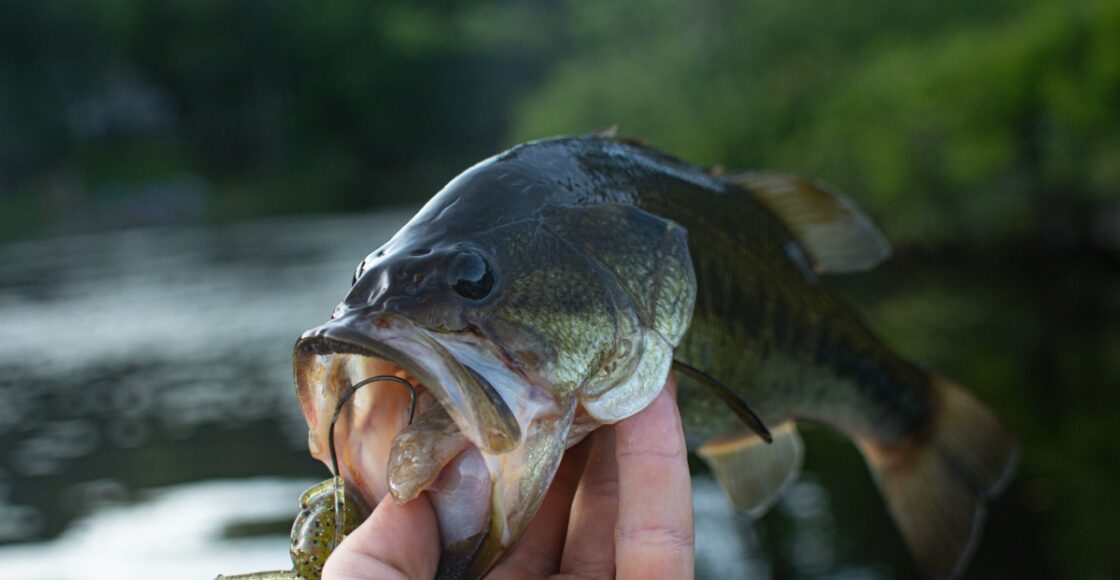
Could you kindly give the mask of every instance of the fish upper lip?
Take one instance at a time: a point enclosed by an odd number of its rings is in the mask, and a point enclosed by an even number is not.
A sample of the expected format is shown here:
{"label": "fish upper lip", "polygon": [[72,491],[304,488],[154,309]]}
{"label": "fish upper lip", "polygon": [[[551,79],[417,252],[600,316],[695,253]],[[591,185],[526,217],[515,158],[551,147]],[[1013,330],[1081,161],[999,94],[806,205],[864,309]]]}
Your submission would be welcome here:
{"label": "fish upper lip", "polygon": [[[332,320],[317,327],[308,330],[301,334],[294,347],[297,359],[300,354],[357,354],[389,360],[415,376],[422,376],[422,367],[399,350],[391,348],[385,343],[348,325],[346,318]],[[450,359],[443,351],[435,353]]]}

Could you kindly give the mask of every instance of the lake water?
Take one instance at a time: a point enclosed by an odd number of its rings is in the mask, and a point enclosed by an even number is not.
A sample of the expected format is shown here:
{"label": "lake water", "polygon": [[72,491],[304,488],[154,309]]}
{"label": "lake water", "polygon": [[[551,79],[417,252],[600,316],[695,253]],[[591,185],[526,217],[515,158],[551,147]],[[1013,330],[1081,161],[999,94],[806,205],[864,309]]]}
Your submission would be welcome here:
{"label": "lake water", "polygon": [[[348,288],[355,265],[405,223],[412,211],[394,211],[345,217],[300,217],[214,227],[147,229],[0,245],[0,519],[0,576],[37,579],[104,578],[208,578],[214,575],[288,566],[286,536],[300,491],[328,473],[306,453],[306,428],[295,399],[290,366],[291,346],[301,331],[325,321]],[[695,482],[700,578],[871,578],[916,577],[857,453],[837,436],[809,428],[807,473],[771,514],[755,523],[732,512],[712,480],[700,475]],[[988,534],[1002,538],[980,551],[978,569],[998,571],[1019,538],[1037,543],[1037,517],[1024,511],[1022,499],[1010,499],[995,510]],[[888,312],[897,302],[880,303]]]}

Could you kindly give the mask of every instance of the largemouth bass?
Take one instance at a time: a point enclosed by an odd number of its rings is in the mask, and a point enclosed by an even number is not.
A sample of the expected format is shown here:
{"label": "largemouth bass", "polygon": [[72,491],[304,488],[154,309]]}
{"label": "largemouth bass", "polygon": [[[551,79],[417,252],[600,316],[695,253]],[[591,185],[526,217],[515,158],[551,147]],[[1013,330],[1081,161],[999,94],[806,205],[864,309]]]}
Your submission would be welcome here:
{"label": "largemouth bass", "polygon": [[[478,164],[454,179],[390,240],[360,262],[350,290],[327,323],[304,333],[295,346],[294,369],[312,454],[330,466],[332,437],[338,450],[339,475],[371,506],[388,498],[401,504],[426,491],[438,516],[443,546],[438,578],[479,578],[492,568],[521,536],[544,497],[564,451],[596,428],[632,416],[655,399],[673,365],[685,371],[679,396],[690,445],[705,459],[736,508],[758,515],[800,472],[802,446],[794,421],[807,420],[829,425],[851,438],[865,456],[895,521],[917,562],[935,577],[960,573],[975,545],[986,500],[998,492],[1012,472],[1017,445],[992,412],[965,390],[890,351],[817,277],[824,273],[868,269],[889,255],[889,246],[852,201],[810,180],[774,173],[719,174],[700,169],[639,143],[604,134],[528,142]],[[366,386],[344,407],[338,403],[351,386],[377,374],[406,378],[417,392],[389,383]],[[412,394],[418,418],[409,423]]]}

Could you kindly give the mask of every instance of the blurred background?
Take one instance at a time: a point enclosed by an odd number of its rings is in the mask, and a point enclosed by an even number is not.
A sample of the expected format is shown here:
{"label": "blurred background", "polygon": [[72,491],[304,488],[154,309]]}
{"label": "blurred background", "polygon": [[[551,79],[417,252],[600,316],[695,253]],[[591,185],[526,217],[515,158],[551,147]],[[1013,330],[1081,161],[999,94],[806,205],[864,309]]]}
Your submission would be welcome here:
{"label": "blurred background", "polygon": [[[1120,141],[1120,4],[1114,1],[706,0],[475,0],[471,2],[230,0],[4,1],[0,8],[0,570],[19,578],[195,578],[288,565],[286,535],[300,490],[327,474],[306,452],[306,432],[291,386],[290,349],[298,333],[325,320],[346,291],[356,263],[398,229],[424,200],[468,165],[526,139],[587,132],[610,125],[696,164],[789,171],[821,178],[852,196],[873,216],[897,250],[891,261],[871,273],[827,278],[897,350],[953,376],[991,404],[1022,438],[1024,453],[1018,478],[992,508],[969,578],[1120,578]],[[756,522],[732,514],[709,478],[697,474],[698,574],[707,578],[919,578],[856,450],[830,431],[808,429],[806,475],[774,511]]]}

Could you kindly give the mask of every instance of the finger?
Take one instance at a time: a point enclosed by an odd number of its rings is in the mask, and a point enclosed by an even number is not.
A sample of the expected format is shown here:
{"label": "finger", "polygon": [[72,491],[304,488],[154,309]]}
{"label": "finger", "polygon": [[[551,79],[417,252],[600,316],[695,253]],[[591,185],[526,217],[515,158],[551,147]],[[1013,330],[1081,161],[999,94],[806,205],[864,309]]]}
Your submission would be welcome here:
{"label": "finger", "polygon": [[671,371],[670,372],[667,378],[665,388],[669,393],[674,402],[677,398],[678,388],[679,386],[677,381],[675,372]]}
{"label": "finger", "polygon": [[622,421],[615,426],[619,482],[619,512],[616,530],[618,577],[625,579],[658,577],[675,578],[691,578],[694,574],[694,532],[689,477],[684,439],[677,407],[668,391],[663,391],[651,405],[637,415]]}
{"label": "finger", "polygon": [[583,471],[589,448],[584,442],[570,449],[565,455],[542,504],[526,531],[511,553],[488,577],[494,580],[532,576],[544,576],[557,571],[565,540],[572,500]]}
{"label": "finger", "polygon": [[323,580],[353,580],[362,579],[407,580],[430,579],[434,577],[440,553],[440,539],[437,518],[425,493],[400,507],[390,499],[383,500],[366,521],[344,540],[328,559],[322,575]]}
{"label": "finger", "polygon": [[613,578],[615,569],[614,535],[618,509],[618,471],[615,456],[615,434],[612,426],[606,426],[596,431],[589,439],[593,439],[593,446],[573,502],[565,547],[560,568],[562,572],[575,576],[596,579]]}

